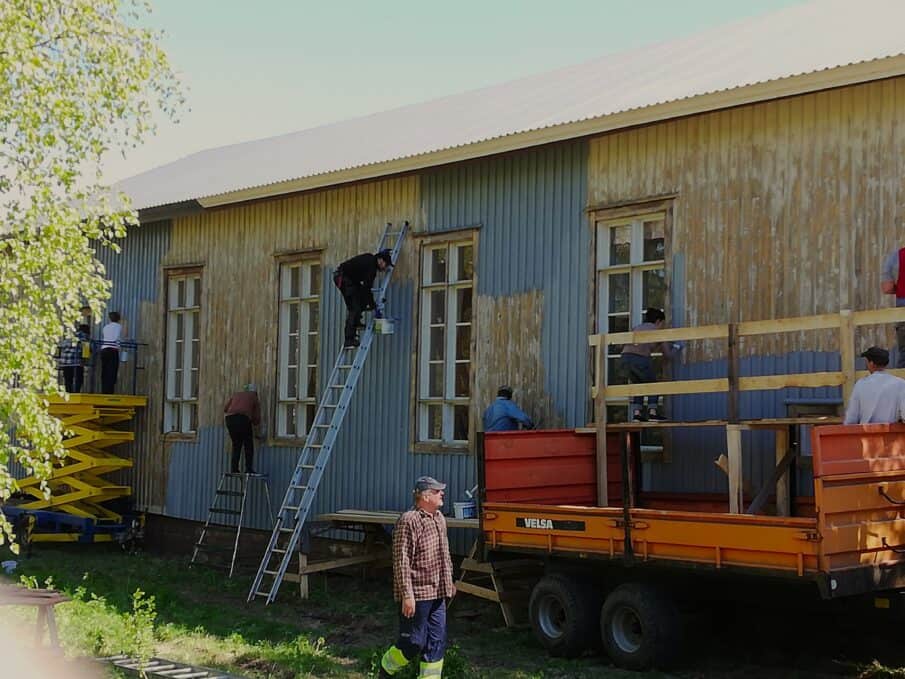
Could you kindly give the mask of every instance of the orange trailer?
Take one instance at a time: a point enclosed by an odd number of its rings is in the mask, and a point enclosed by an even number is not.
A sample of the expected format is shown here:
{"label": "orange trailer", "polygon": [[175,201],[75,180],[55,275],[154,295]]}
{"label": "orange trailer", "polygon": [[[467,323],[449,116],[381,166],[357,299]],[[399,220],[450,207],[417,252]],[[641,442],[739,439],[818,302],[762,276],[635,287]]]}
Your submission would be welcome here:
{"label": "orange trailer", "polygon": [[664,664],[677,647],[681,629],[677,588],[669,586],[671,576],[695,577],[756,576],[801,584],[825,599],[868,596],[876,607],[888,610],[899,606],[898,590],[905,588],[905,425],[823,426],[813,428],[814,516],[781,516],[688,511],[689,502],[655,502],[661,509],[650,508],[638,482],[639,466],[632,464],[632,437],[608,432],[607,453],[609,507],[595,507],[596,479],[595,434],[568,430],[486,433],[482,466],[481,529],[488,561],[500,561],[515,553],[538,555],[546,561],[546,575],[534,587],[528,613],[539,640],[554,654],[574,655],[601,636],[608,653],[617,664],[635,669]]}

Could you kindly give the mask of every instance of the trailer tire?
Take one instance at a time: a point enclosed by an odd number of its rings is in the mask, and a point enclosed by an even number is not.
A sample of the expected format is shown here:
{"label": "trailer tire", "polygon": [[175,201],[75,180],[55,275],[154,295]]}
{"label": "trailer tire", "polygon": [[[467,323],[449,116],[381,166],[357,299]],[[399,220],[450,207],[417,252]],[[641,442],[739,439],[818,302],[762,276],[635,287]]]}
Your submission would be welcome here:
{"label": "trailer tire", "polygon": [[596,588],[577,579],[561,574],[552,574],[544,577],[534,586],[529,603],[529,616],[535,636],[551,655],[559,657],[577,657],[594,644],[597,636],[595,632],[600,608],[600,598]]}
{"label": "trailer tire", "polygon": [[679,651],[681,627],[678,610],[672,601],[655,588],[641,583],[626,583],[613,590],[604,602],[600,617],[601,635],[606,653],[617,666],[633,670],[645,670],[655,667],[662,668],[668,666]]}

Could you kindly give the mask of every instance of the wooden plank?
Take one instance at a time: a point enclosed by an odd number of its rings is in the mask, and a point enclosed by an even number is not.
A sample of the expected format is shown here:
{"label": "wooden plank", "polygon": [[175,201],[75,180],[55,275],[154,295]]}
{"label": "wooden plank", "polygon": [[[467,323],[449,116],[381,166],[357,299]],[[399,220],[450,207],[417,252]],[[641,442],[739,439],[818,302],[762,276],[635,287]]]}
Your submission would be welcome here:
{"label": "wooden plank", "polygon": [[376,552],[365,554],[304,564],[300,569],[300,573],[305,575],[356,565],[388,559],[392,556],[387,552]]}
{"label": "wooden plank", "polygon": [[[777,478],[775,487],[776,499],[776,515],[785,517],[791,515],[791,497],[790,476],[788,468]],[[790,433],[788,428],[775,430],[775,459],[777,467],[782,464],[787,454],[791,452],[789,447],[790,441]]]}
{"label": "wooden plank", "polygon": [[629,397],[635,395],[674,395],[704,393],[725,392],[729,390],[729,384],[727,378],[711,378],[713,379],[685,380],[644,384],[614,385],[607,386],[606,393],[607,397]]}
{"label": "wooden plank", "polygon": [[597,426],[596,437],[596,466],[597,506],[608,507],[607,437],[606,423],[607,425],[606,400],[608,388],[607,383],[607,345],[604,341],[597,348],[595,354],[595,371],[597,386],[594,404],[594,413]]}
{"label": "wooden plank", "polygon": [[855,382],[855,355],[854,346],[855,338],[853,316],[851,310],[842,310],[840,313],[839,340],[841,364],[843,403],[848,405]]}
{"label": "wooden plank", "polygon": [[671,342],[710,339],[723,339],[728,337],[728,325],[708,325],[702,326],[642,331],[631,331],[601,335],[597,335],[597,341],[609,344],[647,343]]}
{"label": "wooden plank", "polygon": [[891,324],[905,322],[905,307],[893,307],[889,308],[863,311],[856,311],[852,313],[852,321],[855,326],[870,325]]}
{"label": "wooden plank", "polygon": [[495,591],[491,589],[470,583],[460,581],[455,585],[458,592],[469,594],[498,603],[501,603],[500,595]]}
{"label": "wooden plank", "polygon": [[741,513],[743,500],[742,496],[743,476],[743,465],[741,445],[741,428],[736,425],[728,424],[726,428],[729,488],[729,512],[733,514]]}
{"label": "wooden plank", "polygon": [[756,514],[765,505],[770,493],[777,485],[779,480],[783,475],[787,475],[789,467],[794,457],[794,453],[790,450],[786,450],[785,454],[778,462],[766,483],[762,486],[749,506],[746,513],[751,514]]}
{"label": "wooden plank", "polygon": [[[316,517],[316,521],[352,524],[371,524],[394,525],[401,515],[401,512],[375,511],[344,509],[337,512],[324,514]],[[458,528],[479,529],[479,519],[457,519],[449,516],[445,517],[448,528]]]}
{"label": "wooden plank", "polygon": [[476,572],[481,573],[489,574],[493,572],[493,567],[490,563],[477,561],[475,558],[466,557],[462,562],[460,567],[462,571]]}
{"label": "wooden plank", "polygon": [[839,316],[835,313],[818,315],[742,322],[738,324],[738,336],[747,336],[767,335],[786,332],[795,332],[837,328],[839,324]]}
{"label": "wooden plank", "polygon": [[842,372],[817,372],[813,373],[803,373],[775,375],[752,376],[739,378],[739,391],[773,390],[791,387],[821,387],[838,386],[844,383],[845,379]]}

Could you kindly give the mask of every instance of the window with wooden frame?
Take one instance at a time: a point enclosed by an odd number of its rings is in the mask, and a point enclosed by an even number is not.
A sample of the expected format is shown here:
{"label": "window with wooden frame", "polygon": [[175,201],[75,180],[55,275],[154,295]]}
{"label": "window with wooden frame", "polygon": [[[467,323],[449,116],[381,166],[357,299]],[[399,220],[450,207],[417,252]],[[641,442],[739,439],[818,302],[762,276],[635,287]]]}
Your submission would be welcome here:
{"label": "window with wooden frame", "polygon": [[314,419],[317,405],[321,277],[322,269],[318,258],[304,258],[280,262],[279,281],[279,329],[277,372],[277,401],[274,431],[277,438],[305,438]]}
{"label": "window with wooden frame", "polygon": [[417,357],[416,443],[452,447],[467,447],[471,430],[471,398],[473,379],[472,342],[473,322],[474,263],[475,241],[471,232],[468,236],[444,241],[424,241],[421,251],[419,342]]}
{"label": "window with wooden frame", "polygon": [[[618,216],[598,219],[595,223],[596,233],[596,261],[597,331],[601,333],[624,332],[641,323],[644,310],[651,307],[667,310],[667,289],[665,265],[666,227],[669,214],[667,209],[652,210],[640,208],[635,212],[620,208]],[[608,384],[626,384],[629,378],[620,364],[622,345],[609,345],[607,357]],[[607,398],[607,420],[611,422],[625,422],[628,418],[628,398]],[[643,433],[642,446],[649,453],[661,453],[664,442],[662,430],[648,430]],[[662,355],[656,353],[652,356],[656,375],[662,375]]]}
{"label": "window with wooden frame", "polygon": [[174,270],[167,273],[166,361],[164,419],[164,433],[195,434],[198,427],[198,400],[200,377],[201,325],[201,268],[188,270]]}

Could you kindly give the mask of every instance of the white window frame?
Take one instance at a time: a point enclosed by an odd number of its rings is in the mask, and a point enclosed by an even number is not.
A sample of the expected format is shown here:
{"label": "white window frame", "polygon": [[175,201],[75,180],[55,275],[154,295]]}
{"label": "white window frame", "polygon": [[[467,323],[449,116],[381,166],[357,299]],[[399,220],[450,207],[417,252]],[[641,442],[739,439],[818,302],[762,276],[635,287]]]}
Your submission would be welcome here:
{"label": "white window frame", "polygon": [[[319,366],[321,304],[320,297],[323,284],[323,272],[319,257],[308,257],[279,262],[279,293],[278,345],[277,360],[277,405],[275,410],[274,437],[282,439],[305,439],[316,413],[319,385]],[[297,324],[294,333],[291,323],[294,312]],[[314,342],[313,356],[309,350]],[[291,350],[293,343],[295,347],[294,356]],[[307,388],[313,383],[313,391]],[[312,308],[314,313],[312,324]]]}
{"label": "white window frame", "polygon": [[[471,403],[474,386],[474,334],[476,242],[470,237],[427,242],[422,245],[421,260],[419,331],[419,343],[417,355],[417,400],[415,422],[415,443],[453,447],[467,447],[474,424]],[[434,323],[430,315],[430,303],[432,292],[444,291],[445,316],[442,323]],[[433,252],[446,251],[446,275],[444,281],[431,281]],[[430,365],[443,364],[443,392],[441,396],[430,396]],[[457,279],[460,250],[463,246],[471,249],[472,267],[470,279]],[[467,321],[458,322],[458,292],[464,289],[471,289],[471,314]],[[443,327],[443,359],[433,361],[430,356],[431,330]],[[468,365],[468,395],[456,396],[456,366]],[[456,354],[457,330],[464,327],[470,327],[467,358],[458,358]],[[455,437],[455,411],[462,407],[466,408],[468,420],[464,439]],[[431,438],[429,415],[431,408],[441,406],[441,437]]]}
{"label": "white window frame", "polygon": [[[621,316],[628,318],[627,330],[641,323],[645,307],[643,303],[643,277],[645,272],[662,270],[664,274],[664,285],[668,286],[665,279],[666,267],[666,254],[670,214],[668,209],[646,210],[642,208],[635,212],[611,218],[600,218],[595,223],[596,232],[595,236],[596,246],[595,260],[597,301],[597,332],[608,333],[610,317]],[[662,221],[664,234],[664,258],[644,261],[644,223],[657,220]],[[609,308],[609,285],[612,274],[629,274],[629,308],[627,312],[612,312]],[[631,231],[628,263],[609,264],[611,230],[627,226]],[[660,431],[657,437],[662,443],[642,441],[642,454],[646,460],[668,461],[668,432]],[[606,358],[608,382],[612,384],[613,371],[609,367],[619,359],[621,346],[608,345]],[[607,410],[614,409],[627,413],[630,399],[626,397],[606,397]],[[668,305],[668,297],[664,302],[664,306]],[[661,356],[654,352],[653,357]]]}
{"label": "white window frame", "polygon": [[201,361],[201,317],[202,273],[201,269],[168,273],[166,301],[167,305],[164,419],[163,428],[164,434],[178,434],[193,435],[197,433],[199,418],[200,369]]}

